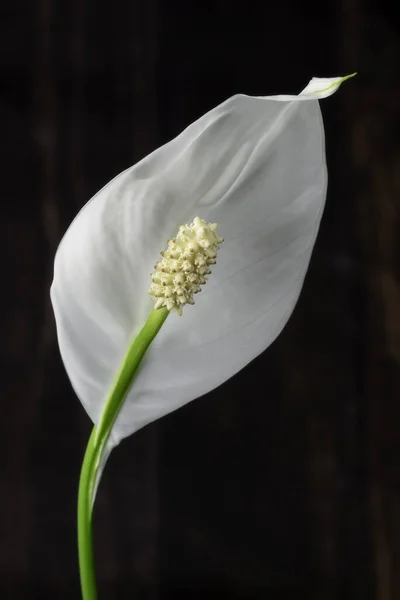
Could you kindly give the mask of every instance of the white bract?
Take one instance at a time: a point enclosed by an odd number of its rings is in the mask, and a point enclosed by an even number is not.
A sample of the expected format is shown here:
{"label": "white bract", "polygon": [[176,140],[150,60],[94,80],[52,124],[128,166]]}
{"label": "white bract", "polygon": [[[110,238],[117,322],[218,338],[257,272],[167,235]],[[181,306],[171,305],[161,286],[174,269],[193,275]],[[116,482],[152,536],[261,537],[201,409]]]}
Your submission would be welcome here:
{"label": "white bract", "polygon": [[197,217],[218,225],[218,233],[224,237],[212,275],[193,306],[186,307],[182,317],[171,314],[150,347],[114,425],[108,451],[122,439],[154,420],[217,387],[245,366],[273,342],[289,319],[301,291],[324,207],[327,180],[323,125],[318,100],[335,92],[343,79],[313,79],[300,96],[251,97],[237,94],[203,116],[177,137],[115,178],[87,203],[68,229],[57,251],[51,295],[56,321],[61,356],[75,391],[94,423],[98,422],[110,385],[130,343],[144,324],[155,303],[147,293],[151,284],[151,275],[160,253],[181,227]]}

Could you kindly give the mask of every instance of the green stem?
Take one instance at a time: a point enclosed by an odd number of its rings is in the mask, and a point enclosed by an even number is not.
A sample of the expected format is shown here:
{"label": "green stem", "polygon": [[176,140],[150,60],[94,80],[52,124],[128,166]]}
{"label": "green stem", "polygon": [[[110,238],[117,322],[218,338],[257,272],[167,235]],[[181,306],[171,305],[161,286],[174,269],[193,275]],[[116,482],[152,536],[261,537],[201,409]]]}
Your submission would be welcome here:
{"label": "green stem", "polygon": [[85,600],[97,600],[97,595],[94,562],[92,543],[92,504],[91,481],[95,472],[94,466],[95,462],[94,442],[95,432],[95,428],[93,428],[86,450],[82,466],[78,494],[78,548],[82,598]]}
{"label": "green stem", "polygon": [[78,549],[82,596],[83,600],[97,600],[95,573],[92,538],[92,517],[93,495],[97,472],[101,457],[115,421],[143,358],[149,346],[165,321],[170,312],[163,308],[151,312],[147,321],[129,348],[120,369],[115,378],[101,415],[98,425],[94,427],[87,446],[82,466],[78,494]]}

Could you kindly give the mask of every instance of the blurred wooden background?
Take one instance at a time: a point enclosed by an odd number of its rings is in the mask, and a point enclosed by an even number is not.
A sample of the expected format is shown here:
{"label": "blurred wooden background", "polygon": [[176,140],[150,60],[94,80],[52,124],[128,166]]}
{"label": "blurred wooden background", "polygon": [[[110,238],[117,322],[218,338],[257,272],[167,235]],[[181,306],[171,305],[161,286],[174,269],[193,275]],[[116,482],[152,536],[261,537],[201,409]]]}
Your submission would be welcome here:
{"label": "blurred wooden background", "polygon": [[258,95],[298,92],[312,75],[329,76],[356,71],[360,74],[321,106],[325,117],[330,182],[327,207],[305,287],[295,313],[279,340],[252,364],[219,389],[145,429],[123,443],[108,464],[96,506],[95,533],[100,599],[241,598],[309,597],[324,600],[397,600],[400,596],[400,256],[399,215],[400,174],[400,53],[399,22],[394,3],[352,0],[314,4],[255,1],[236,6],[227,0],[132,0],[108,2],[89,0],[16,0],[1,6],[0,98],[2,167],[1,234],[3,290],[1,296],[2,388],[0,430],[0,593],[4,599],[79,599],[75,530],[75,509],[79,467],[91,426],[70,386],[59,357],[49,297],[53,257],[60,238],[79,208],[107,181],[177,133],[198,116],[236,92]]}

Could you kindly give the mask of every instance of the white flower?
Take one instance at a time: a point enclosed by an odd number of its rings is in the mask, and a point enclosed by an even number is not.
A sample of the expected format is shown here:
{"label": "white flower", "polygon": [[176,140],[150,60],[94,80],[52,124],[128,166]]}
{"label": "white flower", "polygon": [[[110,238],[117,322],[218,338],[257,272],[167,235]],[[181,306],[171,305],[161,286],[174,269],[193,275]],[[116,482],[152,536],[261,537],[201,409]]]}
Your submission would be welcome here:
{"label": "white flower", "polygon": [[[92,420],[97,424],[110,385],[129,344],[144,324],[154,304],[147,291],[152,284],[151,274],[161,251],[182,225],[192,222],[197,215],[208,222],[217,223],[219,232],[225,239],[208,283],[196,298],[196,306],[185,309],[183,316],[170,315],[147,353],[113,428],[110,447],[150,422],[219,386],[267,348],[279,334],[289,318],[298,299],[309,262],[324,207],[327,180],[323,128],[318,99],[335,92],[344,78],[313,80],[299,96],[252,97],[236,95],[201,117],[176,138],[115,178],[87,203],[66,232],[56,255],[51,297],[55,313],[60,351],[73,387]],[[201,260],[195,265],[188,254],[183,261],[172,243],[167,260],[179,260],[185,273],[193,275],[193,286],[200,268],[208,268]],[[158,276],[153,281],[155,298],[161,281]],[[171,287],[170,308],[176,296],[176,287]]]}

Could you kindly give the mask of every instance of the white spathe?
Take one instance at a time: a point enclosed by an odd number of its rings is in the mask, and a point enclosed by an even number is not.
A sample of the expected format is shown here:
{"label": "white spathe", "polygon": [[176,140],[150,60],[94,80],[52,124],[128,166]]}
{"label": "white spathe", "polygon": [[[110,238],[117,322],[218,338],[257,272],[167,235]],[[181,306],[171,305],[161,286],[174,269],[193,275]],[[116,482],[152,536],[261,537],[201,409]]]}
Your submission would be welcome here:
{"label": "white spathe", "polygon": [[318,99],[334,93],[344,78],[313,79],[300,96],[253,97],[236,95],[201,117],[176,138],[115,178],[87,203],[72,223],[61,242],[56,255],[51,293],[61,355],[74,389],[92,420],[97,424],[113,377],[130,343],[144,324],[154,304],[147,292],[151,282],[150,275],[168,240],[176,235],[179,226],[191,222],[195,216],[218,224],[218,232],[225,239],[208,282],[192,306],[185,307],[182,317],[171,314],[148,351],[113,429],[109,449],[140,428],[218,386],[245,366],[273,342],[289,319],[300,293],[316,237],[325,202],[327,176],[325,161],[324,132]]}

